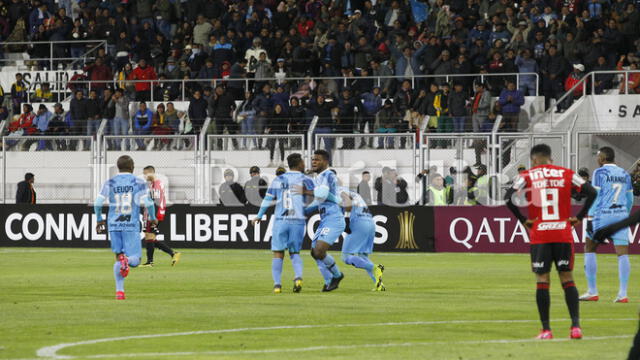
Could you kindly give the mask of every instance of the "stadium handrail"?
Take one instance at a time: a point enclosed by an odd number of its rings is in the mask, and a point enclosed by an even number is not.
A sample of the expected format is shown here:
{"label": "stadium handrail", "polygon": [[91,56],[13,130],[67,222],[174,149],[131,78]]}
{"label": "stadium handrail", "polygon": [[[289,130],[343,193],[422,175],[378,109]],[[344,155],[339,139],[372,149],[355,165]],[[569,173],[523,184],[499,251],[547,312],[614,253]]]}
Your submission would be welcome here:
{"label": "stadium handrail", "polygon": [[[103,46],[106,52],[107,50],[107,40],[64,40],[62,41],[34,41],[12,42],[2,42],[1,45],[5,47],[15,45],[27,45],[31,46],[41,44],[49,44],[49,52],[50,56],[47,58],[30,58],[24,60],[33,61],[48,61],[50,65],[50,69],[54,71],[54,61],[75,60],[70,64],[75,64],[78,60],[86,58],[86,54],[87,54]],[[54,45],[75,44],[98,44],[88,51],[81,57],[63,58],[54,58],[53,53]],[[4,59],[0,58],[0,63],[7,62],[15,62],[17,59]]]}
{"label": "stadium handrail", "polygon": [[[254,78],[235,78],[219,79],[211,78],[197,79],[129,80],[125,80],[129,84],[144,83],[181,83],[182,87],[182,98],[185,99],[185,83],[210,83],[214,88],[219,83],[243,82],[245,85],[245,92],[254,82],[272,82],[279,84],[284,82],[309,81],[314,81],[337,80],[342,81],[346,84],[348,80],[372,80],[377,81],[377,87],[381,84],[382,80],[388,79],[411,80],[413,88],[417,79],[440,79],[444,78],[447,83],[457,78],[479,78],[483,83],[486,78],[516,76],[516,86],[519,86],[520,76],[534,76],[536,79],[536,96],[539,96],[539,74],[535,73],[495,73],[491,74],[483,73],[468,74],[414,75],[410,77],[402,75],[368,76],[310,77],[276,77]],[[69,83],[75,85],[87,84],[90,90],[92,85],[99,84],[111,84],[115,85],[119,82],[117,79],[103,80],[61,80],[32,81],[30,85],[34,86],[43,83],[53,83],[62,85],[58,89],[68,88]],[[154,101],[154,87],[151,87],[151,101]]]}
{"label": "stadium handrail", "polygon": [[620,94],[629,94],[628,83],[629,73],[640,73],[640,70],[604,70],[600,71],[593,71],[587,74],[591,76],[591,94],[596,95],[595,88],[595,76],[599,74],[611,74],[618,75],[622,74],[624,83],[624,91]]}

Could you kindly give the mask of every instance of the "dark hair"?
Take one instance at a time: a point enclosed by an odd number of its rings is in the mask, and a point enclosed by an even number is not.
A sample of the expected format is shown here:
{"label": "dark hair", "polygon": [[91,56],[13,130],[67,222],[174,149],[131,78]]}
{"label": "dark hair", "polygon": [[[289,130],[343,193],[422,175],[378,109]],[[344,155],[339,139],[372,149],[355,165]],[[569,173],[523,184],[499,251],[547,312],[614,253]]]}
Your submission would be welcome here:
{"label": "dark hair", "polygon": [[295,168],[302,162],[302,158],[301,154],[297,153],[293,153],[288,156],[287,155],[287,160],[288,166],[290,169]]}
{"label": "dark hair", "polygon": [[319,155],[323,157],[324,159],[328,161],[330,158],[329,154],[326,150],[320,149],[314,151],[314,155]]}
{"label": "dark hair", "polygon": [[606,146],[599,149],[600,154],[603,156],[604,160],[605,161],[609,162],[613,162],[615,159],[615,153],[613,149],[613,148]]}
{"label": "dark hair", "polygon": [[334,175],[337,175],[337,171],[334,169],[329,169],[329,172],[330,170],[333,174],[334,172]]}
{"label": "dark hair", "polygon": [[129,156],[127,155],[123,155],[118,158],[117,162],[117,166],[120,171],[128,170],[133,171],[134,167],[134,163],[133,159]]}
{"label": "dark hair", "polygon": [[537,156],[550,157],[551,155],[551,148],[546,144],[539,144],[534,146],[531,150],[530,155],[533,156]]}
{"label": "dark hair", "polygon": [[28,181],[34,178],[34,174],[29,172],[30,173],[26,173],[24,177],[26,181]]}
{"label": "dark hair", "polygon": [[150,165],[147,166],[143,168],[143,171],[146,170],[153,170],[151,171],[155,172],[155,170],[154,166]]}
{"label": "dark hair", "polygon": [[370,172],[368,171],[364,171],[363,170],[362,175],[370,174]]}

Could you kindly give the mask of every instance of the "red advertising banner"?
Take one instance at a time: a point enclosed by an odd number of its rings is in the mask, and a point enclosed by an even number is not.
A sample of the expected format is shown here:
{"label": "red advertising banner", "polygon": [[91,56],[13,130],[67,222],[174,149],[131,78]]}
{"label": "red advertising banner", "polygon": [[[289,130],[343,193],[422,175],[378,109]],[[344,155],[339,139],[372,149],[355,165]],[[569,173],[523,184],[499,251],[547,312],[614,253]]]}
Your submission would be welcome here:
{"label": "red advertising banner", "polygon": [[[514,218],[506,206],[495,207],[473,206],[461,207],[434,207],[435,241],[435,252],[500,253],[529,253],[529,241],[528,230]],[[584,237],[586,226],[586,221],[573,230],[575,249],[578,253],[583,252]],[[630,228],[630,236],[633,240],[630,244],[630,254],[640,254],[640,239],[639,224]],[[613,245],[603,245],[599,247],[598,252],[609,253],[614,253]],[[574,212],[578,212],[580,207],[576,206]],[[638,211],[637,207],[632,211]]]}

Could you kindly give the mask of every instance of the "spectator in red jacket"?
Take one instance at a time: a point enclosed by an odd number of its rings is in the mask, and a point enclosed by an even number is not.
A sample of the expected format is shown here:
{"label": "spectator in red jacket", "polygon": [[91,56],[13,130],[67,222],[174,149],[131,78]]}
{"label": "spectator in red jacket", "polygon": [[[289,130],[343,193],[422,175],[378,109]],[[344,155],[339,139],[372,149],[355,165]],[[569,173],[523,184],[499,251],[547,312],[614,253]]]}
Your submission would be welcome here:
{"label": "spectator in red jacket", "polygon": [[[140,59],[137,67],[129,74],[128,79],[131,80],[157,80],[158,78],[155,71],[153,67],[147,65],[147,61],[144,59]],[[135,82],[136,97],[136,101],[151,101],[151,94],[152,82]]]}
{"label": "spectator in red jacket", "polygon": [[573,72],[565,79],[564,86],[565,91],[569,91],[575,86],[574,91],[566,97],[565,101],[562,102],[559,106],[559,111],[562,112],[570,107],[574,100],[580,98],[583,94],[585,87],[586,81],[579,83],[583,76],[585,68],[583,64],[573,64]]}
{"label": "spectator in red jacket", "polygon": [[108,82],[113,80],[113,74],[111,68],[103,63],[103,59],[98,57],[94,63],[85,67],[84,70],[88,75],[88,79],[93,82],[91,82],[91,90],[95,89],[100,94],[102,94],[105,87],[107,86]]}

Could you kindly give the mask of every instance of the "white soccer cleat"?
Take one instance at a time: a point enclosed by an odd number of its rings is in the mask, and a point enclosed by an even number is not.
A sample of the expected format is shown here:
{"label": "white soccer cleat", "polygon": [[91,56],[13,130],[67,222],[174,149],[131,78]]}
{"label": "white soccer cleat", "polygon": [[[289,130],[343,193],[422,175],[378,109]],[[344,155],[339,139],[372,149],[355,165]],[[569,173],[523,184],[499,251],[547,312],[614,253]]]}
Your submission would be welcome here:
{"label": "white soccer cleat", "polygon": [[629,301],[628,297],[624,296],[625,297],[617,296],[615,300],[614,299],[614,303],[629,303]]}
{"label": "white soccer cleat", "polygon": [[581,301],[597,301],[599,300],[599,296],[598,294],[594,294],[586,293],[579,297],[580,302]]}

